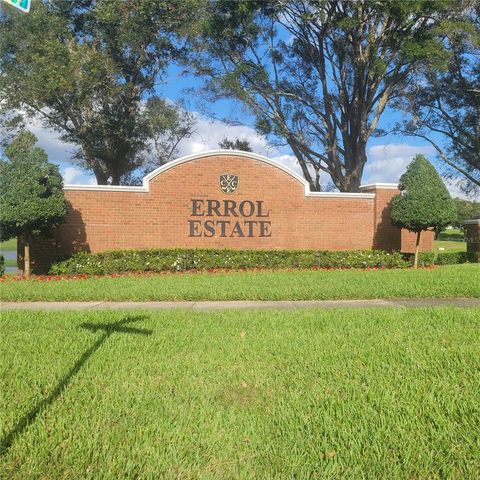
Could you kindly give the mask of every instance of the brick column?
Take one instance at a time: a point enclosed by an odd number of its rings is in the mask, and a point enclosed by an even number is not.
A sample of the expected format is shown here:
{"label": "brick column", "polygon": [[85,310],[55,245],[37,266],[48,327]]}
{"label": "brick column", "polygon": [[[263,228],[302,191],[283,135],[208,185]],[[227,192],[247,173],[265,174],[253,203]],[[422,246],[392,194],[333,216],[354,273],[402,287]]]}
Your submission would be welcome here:
{"label": "brick column", "polygon": [[[362,186],[360,188],[362,192],[375,194],[374,211],[374,229],[373,248],[389,251],[400,251],[404,253],[413,253],[415,250],[416,238],[416,234],[404,229],[400,229],[392,224],[390,218],[390,203],[392,198],[400,192],[397,184],[389,183],[376,183]],[[420,251],[432,251],[433,247],[434,231],[424,231],[421,236]]]}
{"label": "brick column", "polygon": [[468,220],[464,222],[466,232],[467,252],[472,253],[476,253],[480,262],[480,219],[474,219],[472,220]]}
{"label": "brick column", "polygon": [[360,187],[362,193],[375,193],[374,208],[374,224],[373,249],[380,249],[388,251],[399,251],[401,248],[401,229],[393,225],[390,220],[390,202],[393,196],[397,195],[399,192],[397,184],[391,184],[377,183],[365,185]]}

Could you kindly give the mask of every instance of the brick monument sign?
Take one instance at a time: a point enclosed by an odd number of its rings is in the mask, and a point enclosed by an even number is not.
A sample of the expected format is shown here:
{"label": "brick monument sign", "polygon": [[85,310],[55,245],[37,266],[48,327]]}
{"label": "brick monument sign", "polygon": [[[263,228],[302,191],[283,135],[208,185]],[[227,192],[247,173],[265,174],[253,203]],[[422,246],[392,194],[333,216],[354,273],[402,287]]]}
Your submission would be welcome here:
{"label": "brick monument sign", "polygon": [[[98,252],[117,249],[175,248],[284,249],[348,250],[377,248],[387,250],[413,251],[415,235],[390,225],[389,200],[399,192],[396,184],[374,184],[362,186],[361,193],[311,192],[307,182],[291,170],[276,162],[252,153],[226,150],[196,154],[173,161],[153,171],[144,178],[142,186],[96,186],[65,185],[64,190],[69,212],[66,223],[55,229],[52,239],[36,238],[32,241],[31,254],[33,269],[37,272],[45,271],[54,259],[79,251]],[[422,250],[431,250],[433,237],[429,232],[422,236]],[[21,265],[22,247],[19,243],[19,259]]]}

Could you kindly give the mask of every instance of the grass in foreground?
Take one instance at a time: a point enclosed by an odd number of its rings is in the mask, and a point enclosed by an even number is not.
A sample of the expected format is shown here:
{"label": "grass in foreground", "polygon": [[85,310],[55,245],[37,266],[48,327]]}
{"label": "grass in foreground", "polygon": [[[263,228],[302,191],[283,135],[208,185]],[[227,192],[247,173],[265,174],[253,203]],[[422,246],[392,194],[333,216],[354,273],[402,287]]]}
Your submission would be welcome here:
{"label": "grass in foreground", "polygon": [[[445,478],[472,479],[480,476],[478,427],[480,423],[480,317],[478,309],[417,309],[201,313],[183,312],[131,313],[112,312],[52,313],[12,312],[2,314],[0,344],[2,437],[9,439],[10,446],[0,458],[0,477],[12,479],[41,478],[100,478],[104,479],[155,478],[359,478],[418,479]],[[22,419],[30,418],[30,424],[22,424]]]}
{"label": "grass in foreground", "polygon": [[143,276],[129,276],[113,278],[99,277],[42,282],[37,280],[6,282],[0,285],[0,299],[7,301],[53,301],[124,300],[138,301],[185,300],[285,300],[387,298],[417,298],[480,297],[480,264],[464,264],[417,270],[405,269],[374,271],[351,270],[309,271],[279,271],[179,274]]}

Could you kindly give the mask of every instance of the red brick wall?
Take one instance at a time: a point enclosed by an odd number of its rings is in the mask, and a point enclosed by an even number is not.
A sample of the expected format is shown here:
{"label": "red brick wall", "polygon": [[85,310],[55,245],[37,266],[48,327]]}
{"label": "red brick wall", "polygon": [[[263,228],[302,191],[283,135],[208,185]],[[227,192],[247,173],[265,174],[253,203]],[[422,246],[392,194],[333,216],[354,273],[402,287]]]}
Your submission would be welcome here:
{"label": "red brick wall", "polygon": [[[232,153],[205,156],[178,164],[151,179],[148,192],[132,191],[64,190],[69,209],[68,222],[55,230],[53,240],[35,240],[31,254],[37,271],[44,270],[51,260],[51,256],[59,256],[82,250],[93,252],[117,249],[195,247],[246,249],[313,249],[332,250],[381,248],[392,250],[400,248],[400,231],[389,225],[385,204],[396,191],[375,189],[376,199],[370,198],[366,195],[359,198],[331,196],[306,196],[304,183],[277,167],[254,158],[246,158]],[[271,236],[236,237],[189,237],[189,220],[203,219],[192,215],[192,199],[232,200],[238,203],[246,200],[263,202],[263,213],[269,212],[269,218],[237,218],[239,220],[271,221]],[[239,176],[239,185],[234,193],[227,195],[219,188],[219,175],[231,173]],[[233,217],[225,218],[215,216],[214,220],[237,220]]]}
{"label": "red brick wall", "polygon": [[[373,247],[391,251],[401,251],[407,253],[412,253],[415,251],[416,239],[416,234],[404,229],[401,229],[393,225],[390,220],[390,202],[393,197],[399,193],[398,188],[388,188],[373,185],[368,187],[363,187],[362,192],[375,193],[374,221],[375,231],[373,241]],[[426,231],[421,233],[420,248],[421,251],[431,251],[433,247],[434,231]]]}
{"label": "red brick wall", "polygon": [[[402,230],[401,239],[401,251],[407,253],[414,253],[416,244],[416,233],[413,233],[406,230]],[[420,239],[420,251],[432,251],[433,247],[434,235],[434,231],[422,231]]]}
{"label": "red brick wall", "polygon": [[392,197],[398,193],[398,189],[384,188],[379,188],[372,186],[361,189],[366,193],[375,193],[375,197],[373,214],[374,218],[374,225],[373,248],[379,248],[391,251],[397,251],[401,249],[401,230],[390,223],[390,208],[389,203]]}

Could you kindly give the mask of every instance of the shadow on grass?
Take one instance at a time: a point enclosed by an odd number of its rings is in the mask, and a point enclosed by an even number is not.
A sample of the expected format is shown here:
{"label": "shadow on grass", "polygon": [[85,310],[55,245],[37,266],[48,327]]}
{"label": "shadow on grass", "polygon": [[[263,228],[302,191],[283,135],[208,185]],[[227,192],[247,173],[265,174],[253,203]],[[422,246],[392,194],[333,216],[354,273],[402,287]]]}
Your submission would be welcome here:
{"label": "shadow on grass", "polygon": [[36,417],[53,403],[62,393],[66,388],[72,379],[80,370],[86,362],[103,344],[113,333],[121,333],[147,335],[152,335],[152,330],[141,329],[125,326],[130,323],[146,319],[146,316],[128,316],[116,322],[107,324],[84,323],[79,326],[93,332],[103,331],[103,333],[91,347],[82,354],[72,367],[60,380],[48,396],[40,401],[25,415],[20,419],[10,432],[3,437],[0,442],[0,456],[4,455],[12,445],[14,440],[24,432],[27,427],[35,421]]}

